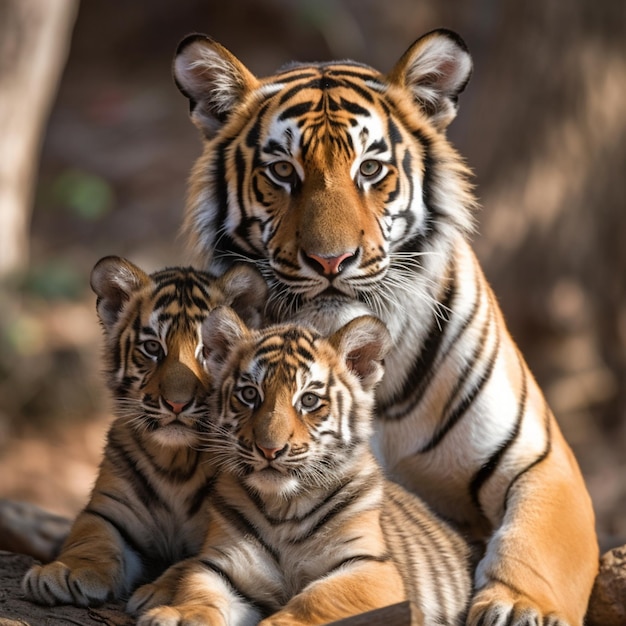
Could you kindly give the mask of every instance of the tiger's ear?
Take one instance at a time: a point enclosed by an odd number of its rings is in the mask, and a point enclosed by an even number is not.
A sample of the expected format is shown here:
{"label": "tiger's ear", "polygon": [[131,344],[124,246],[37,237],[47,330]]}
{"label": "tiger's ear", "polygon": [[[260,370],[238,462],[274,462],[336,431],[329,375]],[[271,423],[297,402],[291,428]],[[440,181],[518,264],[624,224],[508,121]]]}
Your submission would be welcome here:
{"label": "tiger's ear", "polygon": [[260,327],[263,319],[263,310],[266,302],[267,286],[260,272],[253,266],[249,264],[241,264],[230,269],[218,280],[225,297],[225,304],[231,307],[249,327],[256,328]]}
{"label": "tiger's ear", "polygon": [[466,45],[459,35],[450,30],[438,29],[426,34],[413,43],[405,53],[388,76],[391,83],[409,90],[418,106],[428,115],[437,129],[443,131],[455,117],[458,107],[458,97],[469,81],[472,70],[472,60]]}
{"label": "tiger's ear", "polygon": [[105,329],[109,331],[117,321],[126,303],[135,292],[151,283],[150,277],[142,270],[129,261],[118,256],[108,256],[98,260],[91,273],[90,284],[97,297],[96,307],[98,315]]}
{"label": "tiger's ear", "polygon": [[231,53],[224,47],[204,34],[191,34],[184,38],[178,46],[173,63],[173,75],[177,87],[190,100],[190,114],[192,121],[209,140],[226,120],[229,114],[244,97],[250,91],[258,86],[258,81],[250,71]]}
{"label": "tiger's ear", "polygon": [[207,355],[208,370],[222,366],[233,348],[239,341],[250,336],[250,331],[234,310],[226,306],[218,306],[209,313],[202,325],[202,338],[204,349]]}
{"label": "tiger's ear", "polygon": [[383,322],[372,316],[367,315],[355,318],[332,335],[329,340],[345,361],[347,367],[361,379],[361,383],[364,389],[372,389],[381,379],[384,372],[382,363],[384,358],[391,346],[391,337]]}

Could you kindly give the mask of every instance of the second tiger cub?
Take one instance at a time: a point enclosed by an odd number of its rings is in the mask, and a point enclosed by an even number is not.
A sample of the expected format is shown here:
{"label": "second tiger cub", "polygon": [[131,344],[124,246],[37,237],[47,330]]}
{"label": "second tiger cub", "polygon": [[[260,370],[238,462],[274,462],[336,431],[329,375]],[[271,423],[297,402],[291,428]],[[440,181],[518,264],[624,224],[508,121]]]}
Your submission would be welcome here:
{"label": "second tiger cub", "polygon": [[384,324],[371,316],[358,317],[327,338],[309,329],[291,324],[250,331],[231,309],[219,307],[210,314],[204,327],[204,343],[209,349],[208,365],[217,380],[207,449],[222,471],[209,506],[209,531],[200,555],[169,569],[159,580],[138,590],[133,599],[144,612],[139,621],[140,626],[168,626],[192,623],[227,626],[274,626],[322,624],[409,599],[422,611],[425,624],[463,624],[472,591],[472,561],[470,548],[455,531],[432,514],[417,497],[385,479],[369,448],[374,390],[383,373],[382,360],[391,342]]}
{"label": "second tiger cub", "polygon": [[45,605],[70,604],[89,606],[128,596],[136,586],[156,577],[168,566],[199,551],[205,532],[206,515],[203,510],[214,481],[214,468],[206,454],[197,451],[203,436],[211,389],[210,373],[203,368],[201,325],[209,311],[217,305],[231,305],[252,322],[257,322],[265,290],[261,275],[247,265],[233,268],[219,278],[191,268],[168,268],[149,275],[128,260],[110,256],[100,260],[92,270],[91,285],[97,296],[97,311],[104,330],[107,384],[115,405],[116,419],[111,425],[97,480],[85,509],[78,515],[56,561],[45,565],[34,565],[25,576],[22,587],[27,598]]}

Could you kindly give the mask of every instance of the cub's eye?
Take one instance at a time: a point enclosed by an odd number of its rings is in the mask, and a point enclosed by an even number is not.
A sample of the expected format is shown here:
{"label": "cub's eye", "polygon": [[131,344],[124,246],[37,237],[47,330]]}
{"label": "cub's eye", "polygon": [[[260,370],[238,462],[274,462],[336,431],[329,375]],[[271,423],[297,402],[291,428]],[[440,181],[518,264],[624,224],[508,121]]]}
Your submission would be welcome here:
{"label": "cub's eye", "polygon": [[382,169],[382,165],[379,161],[372,159],[367,159],[360,164],[359,171],[362,176],[366,178],[372,178],[376,176],[380,173]]}
{"label": "cub's eye", "polygon": [[294,180],[295,174],[295,168],[291,162],[287,161],[278,161],[269,165],[269,169],[273,176],[280,181],[291,182]]}
{"label": "cub's eye", "polygon": [[253,386],[249,385],[243,387],[238,390],[237,394],[240,400],[245,404],[252,407],[256,406],[258,404],[260,396],[258,390]]}
{"label": "cub's eye", "polygon": [[302,395],[300,399],[300,403],[304,409],[311,410],[316,409],[321,402],[320,397],[316,394],[311,392],[307,392]]}
{"label": "cub's eye", "polygon": [[159,359],[163,356],[163,349],[159,341],[155,340],[147,340],[139,344],[140,349],[150,358]]}

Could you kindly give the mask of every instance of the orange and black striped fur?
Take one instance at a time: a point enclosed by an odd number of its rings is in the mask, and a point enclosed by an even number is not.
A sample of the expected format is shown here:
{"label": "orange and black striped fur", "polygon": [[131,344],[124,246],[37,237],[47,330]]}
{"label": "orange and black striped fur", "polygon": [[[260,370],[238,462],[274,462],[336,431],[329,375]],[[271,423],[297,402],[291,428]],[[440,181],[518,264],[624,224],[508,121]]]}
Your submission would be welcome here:
{"label": "orange and black striped fur", "polygon": [[145,595],[144,609],[155,605],[138,620],[141,626],[168,626],[187,624],[221,626],[265,626],[322,624],[409,599],[422,611],[425,624],[462,625],[468,607],[472,588],[471,550],[459,534],[429,511],[418,497],[386,479],[370,450],[373,391],[382,375],[381,361],[389,345],[389,336],[382,322],[368,315],[353,320],[328,338],[302,326],[285,325],[250,331],[232,310],[221,306],[209,315],[204,343],[209,347],[209,366],[216,379],[215,407],[209,423],[208,452],[222,470],[211,499],[208,534],[200,556],[172,568],[161,579],[137,592]]}
{"label": "orange and black striped fur", "polygon": [[115,406],[116,419],[109,430],[104,456],[89,502],[76,519],[56,561],[42,566],[36,565],[28,571],[22,584],[26,596],[38,603],[92,605],[126,596],[137,584],[153,579],[172,563],[198,552],[205,533],[204,505],[214,483],[214,467],[199,447],[204,435],[211,380],[206,368],[200,327],[211,309],[219,305],[234,305],[253,323],[265,291],[264,281],[252,267],[235,267],[219,278],[188,268],[170,268],[148,275],[125,259],[105,256],[92,270],[91,285],[97,296],[97,310],[104,329],[106,378]]}
{"label": "orange and black striped fur", "polygon": [[452,32],[439,29],[416,40],[387,75],[355,62],[294,64],[266,78],[256,78],[233,54],[204,35],[191,35],[180,44],[174,64],[175,81],[191,102],[191,117],[204,136],[205,148],[191,176],[185,229],[199,261],[216,271],[243,257],[255,262],[269,285],[269,304],[274,321],[290,320],[304,307],[324,327],[369,310],[389,328],[393,346],[386,359],[385,375],[377,390],[374,448],[389,475],[488,543],[475,575],[476,593],[467,624],[520,626],[529,623],[581,626],[599,562],[592,506],[578,465],[526,364],[510,336],[497,303],[468,242],[475,206],[467,168],[444,134],[456,113],[458,97],[469,79],[473,63],[463,41]]}

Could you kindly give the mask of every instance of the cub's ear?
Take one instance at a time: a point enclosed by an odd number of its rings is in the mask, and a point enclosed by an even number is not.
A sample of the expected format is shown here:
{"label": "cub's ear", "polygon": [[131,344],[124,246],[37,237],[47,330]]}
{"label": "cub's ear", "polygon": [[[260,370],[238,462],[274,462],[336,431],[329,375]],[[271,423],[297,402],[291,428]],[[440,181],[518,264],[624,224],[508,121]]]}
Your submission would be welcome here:
{"label": "cub's ear", "polygon": [[437,129],[443,131],[455,117],[458,107],[458,97],[468,83],[472,70],[472,61],[466,45],[459,35],[450,30],[438,29],[426,34],[413,43],[405,53],[387,77],[391,83],[409,90],[418,106],[428,115]]}
{"label": "cub's ear", "polygon": [[209,140],[226,120],[229,114],[243,99],[246,94],[258,86],[258,81],[250,71],[231,53],[224,47],[204,34],[191,34],[184,38],[178,46],[173,63],[173,75],[177,87],[190,100],[190,115],[193,122]]}
{"label": "cub's ear", "polygon": [[106,331],[110,330],[118,320],[125,304],[130,299],[131,295],[151,283],[150,277],[142,270],[129,261],[118,256],[108,256],[98,260],[91,273],[90,285],[97,296],[96,308],[98,315]]}
{"label": "cub's ear", "polygon": [[250,331],[234,310],[226,306],[218,306],[209,313],[202,325],[202,338],[204,350],[207,356],[208,367],[209,371],[222,366],[237,343],[250,336]]}
{"label": "cub's ear", "polygon": [[260,327],[263,320],[263,312],[266,302],[267,286],[260,272],[253,266],[249,264],[240,264],[228,270],[223,276],[218,279],[219,284],[224,294],[224,304],[229,305],[242,319],[249,327],[256,328]]}
{"label": "cub's ear", "polygon": [[359,377],[364,389],[372,389],[381,379],[384,372],[382,361],[392,345],[391,337],[383,322],[372,316],[367,315],[355,318],[332,335],[329,340],[345,361],[348,368]]}

